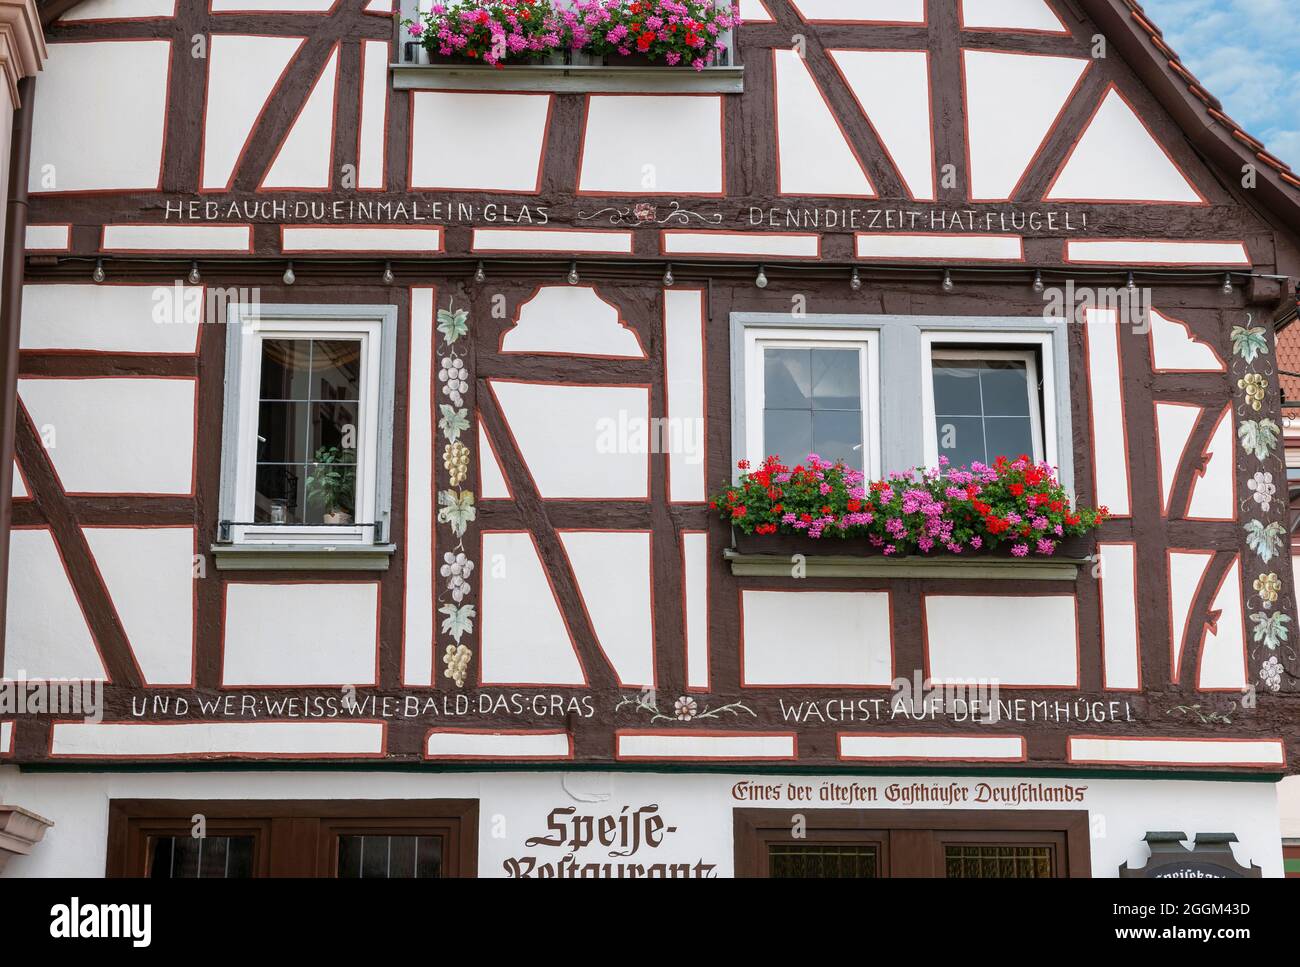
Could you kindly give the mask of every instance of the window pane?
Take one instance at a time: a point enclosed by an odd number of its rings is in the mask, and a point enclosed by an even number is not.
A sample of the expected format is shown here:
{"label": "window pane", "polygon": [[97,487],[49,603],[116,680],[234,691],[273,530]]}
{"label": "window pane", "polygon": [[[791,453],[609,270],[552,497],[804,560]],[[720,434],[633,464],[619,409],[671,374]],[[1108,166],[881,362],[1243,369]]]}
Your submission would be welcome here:
{"label": "window pane", "polygon": [[292,402],[262,402],[259,407],[259,416],[257,458],[259,463],[302,463],[307,461],[307,437],[309,404]]}
{"label": "window pane", "polygon": [[878,849],[875,845],[848,844],[840,845],[789,844],[769,846],[769,876],[781,878],[876,878],[880,876]]}
{"label": "window pane", "polygon": [[442,876],[443,841],[441,836],[421,836],[417,845],[417,876],[423,878],[437,878]]}
{"label": "window pane", "polygon": [[1049,878],[1053,877],[1054,851],[1050,846],[945,845],[945,871],[947,878]]}
{"label": "window pane", "polygon": [[987,464],[984,434],[984,421],[977,417],[963,416],[941,416],[936,416],[936,437],[939,456],[947,457],[953,465],[966,465],[976,461]]}
{"label": "window pane", "polygon": [[442,876],[441,858],[442,854],[441,836],[340,835],[338,842],[338,878],[437,878]]}
{"label": "window pane", "polygon": [[861,353],[856,349],[813,349],[811,353],[811,363],[813,408],[820,409],[853,410],[860,413],[862,408],[860,363]]}
{"label": "window pane", "polygon": [[1005,456],[1013,460],[1021,454],[1034,456],[1034,441],[1031,421],[1029,417],[988,417],[985,422],[985,430],[987,442],[987,452],[990,464],[998,456]]}
{"label": "window pane", "polygon": [[251,876],[254,836],[213,836],[197,839],[187,835],[181,836],[151,838],[152,858],[149,874],[151,878],[247,878]]}
{"label": "window pane", "polygon": [[305,491],[306,467],[302,465],[258,465],[256,475],[256,489],[254,511],[254,521],[258,523],[274,523],[301,524],[305,522]]}
{"label": "window pane", "polygon": [[859,470],[864,470],[862,431],[862,419],[860,411],[814,411],[813,416],[813,451],[826,460],[843,460],[846,465]]}
{"label": "window pane", "polygon": [[260,398],[264,400],[304,400],[308,398],[311,345],[310,340],[265,339],[262,343],[262,361]]}
{"label": "window pane", "polygon": [[811,410],[777,410],[767,409],[764,414],[764,456],[780,456],[783,461],[792,466],[803,461],[814,450],[813,415]]}
{"label": "window pane", "polygon": [[991,360],[984,363],[981,378],[984,415],[1015,416],[1029,416],[1028,373],[1025,362],[1017,360]]}
{"label": "window pane", "polygon": [[765,408],[807,408],[811,406],[811,353],[810,349],[790,348],[766,348],[764,353],[765,387]]}
{"label": "window pane", "polygon": [[312,340],[311,395],[312,400],[339,400],[356,401],[360,399],[360,342],[353,340]]}
{"label": "window pane", "polygon": [[311,403],[311,434],[310,451],[313,459],[321,459],[318,452],[323,448],[331,448],[337,451],[336,462],[355,463],[358,438],[358,403]]}
{"label": "window pane", "polygon": [[967,416],[977,416],[981,415],[979,370],[967,362],[935,359],[933,363],[935,409],[936,415]]}

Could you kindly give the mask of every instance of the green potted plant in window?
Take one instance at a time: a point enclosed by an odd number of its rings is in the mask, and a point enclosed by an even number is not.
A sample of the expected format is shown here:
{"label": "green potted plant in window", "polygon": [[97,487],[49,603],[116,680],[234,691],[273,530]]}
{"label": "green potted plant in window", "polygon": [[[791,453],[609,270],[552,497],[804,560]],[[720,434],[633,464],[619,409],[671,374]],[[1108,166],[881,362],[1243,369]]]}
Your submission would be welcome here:
{"label": "green potted plant in window", "polygon": [[323,523],[336,525],[353,523],[356,482],[355,451],[334,446],[324,446],[317,449],[313,457],[314,464],[306,480],[307,501],[309,506],[323,508]]}

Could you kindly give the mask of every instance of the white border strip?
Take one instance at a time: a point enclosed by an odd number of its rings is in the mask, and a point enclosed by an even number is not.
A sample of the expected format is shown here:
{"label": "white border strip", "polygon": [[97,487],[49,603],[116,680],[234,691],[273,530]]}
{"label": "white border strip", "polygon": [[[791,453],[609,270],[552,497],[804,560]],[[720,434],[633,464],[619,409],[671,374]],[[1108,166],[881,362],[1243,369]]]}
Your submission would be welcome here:
{"label": "white border strip", "polygon": [[299,226],[281,225],[282,236],[281,251],[286,254],[309,253],[342,253],[363,252],[437,254],[443,251],[443,230],[438,227],[395,227],[376,225],[336,226]]}
{"label": "white border strip", "polygon": [[796,758],[797,743],[795,733],[771,733],[759,734],[747,733],[639,731],[619,731],[616,738],[616,758],[620,760],[654,759],[661,760],[789,760]]}
{"label": "white border strip", "polygon": [[1131,517],[1131,473],[1129,462],[1122,361],[1119,339],[1119,319],[1117,310],[1085,309],[1086,368],[1089,387],[1088,397],[1092,439],[1094,486],[1094,499],[1117,517]]}
{"label": "white border strip", "polygon": [[1071,736],[1068,740],[1067,758],[1069,762],[1087,764],[1220,766],[1283,768],[1286,763],[1285,745],[1282,739],[1216,739]]}
{"label": "white border strip", "polygon": [[1222,242],[1187,240],[1122,240],[1089,239],[1085,240],[1066,240],[1065,260],[1070,263],[1129,266],[1230,266],[1251,267],[1251,261],[1244,242],[1236,241]]}
{"label": "white border strip", "polygon": [[1025,257],[1023,237],[1010,235],[939,235],[935,234],[859,233],[855,237],[855,247],[857,258],[870,261],[978,261],[1023,262]]}
{"label": "white border strip", "polygon": [[70,249],[71,235],[71,226],[66,224],[30,224],[26,226],[25,241],[25,250],[31,252],[65,252]]}
{"label": "white border strip", "polygon": [[1104,684],[1107,690],[1138,690],[1141,686],[1141,666],[1137,610],[1136,577],[1136,545],[1131,543],[1098,543],[1098,549]]}
{"label": "white border strip", "polygon": [[841,760],[984,761],[1025,761],[1027,757],[1026,742],[1024,736],[874,735],[839,733],[837,737],[838,755]]}
{"label": "white border strip", "polygon": [[104,225],[101,252],[138,253],[169,252],[206,253],[215,252],[250,253],[252,244],[252,226],[247,224],[231,225],[188,225],[132,224],[132,225]]}
{"label": "white border strip", "polygon": [[687,232],[666,230],[661,233],[661,250],[664,255],[693,256],[772,257],[776,258],[815,259],[820,258],[820,236],[813,233],[765,233]]}
{"label": "white border strip", "polygon": [[305,759],[336,756],[355,757],[383,757],[385,750],[385,727],[382,722],[261,722],[249,723],[79,723],[57,722],[53,725],[50,758],[138,759],[205,758],[284,758]]}
{"label": "white border strip", "polygon": [[472,235],[472,250],[476,252],[557,252],[566,253],[633,254],[632,232],[616,231],[593,231],[558,229],[491,229],[475,228]]}
{"label": "white border strip", "polygon": [[506,732],[495,733],[451,730],[443,731],[434,730],[426,738],[425,759],[494,759],[567,760],[573,757],[573,737],[564,731]]}
{"label": "white border strip", "polygon": [[402,663],[403,684],[407,686],[432,686],[435,682],[435,589],[438,567],[435,558],[434,511],[434,451],[436,443],[432,412],[434,402],[434,361],[435,291],[431,288],[411,289],[409,377],[406,499],[405,582]]}
{"label": "white border strip", "polygon": [[682,532],[684,623],[686,642],[686,672],[688,689],[708,690],[710,682],[710,663],[708,633],[709,613],[708,532]]}

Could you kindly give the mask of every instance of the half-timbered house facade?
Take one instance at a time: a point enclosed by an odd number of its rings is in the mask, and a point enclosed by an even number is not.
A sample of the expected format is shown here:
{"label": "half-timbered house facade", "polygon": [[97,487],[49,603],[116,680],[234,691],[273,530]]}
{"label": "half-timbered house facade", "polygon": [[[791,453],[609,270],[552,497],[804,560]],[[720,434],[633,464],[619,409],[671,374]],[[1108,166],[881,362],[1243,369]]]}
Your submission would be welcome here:
{"label": "half-timbered house facade", "polygon": [[[584,55],[473,65],[401,25],[421,11],[403,0],[4,0],[12,121],[0,317],[7,341],[0,459],[12,459],[0,689],[0,841],[10,875],[1113,876],[1139,869],[1179,831],[1190,860],[1222,872],[1226,836],[1240,869],[1283,875],[1277,788],[1297,750],[1296,611],[1274,323],[1292,307],[1300,263],[1300,178],[1230,119],[1132,0],[742,0],[723,52],[698,68]],[[1109,512],[1088,535],[1008,553],[967,544],[890,554],[867,541],[747,532],[724,521],[713,495],[773,454],[801,463],[809,453],[842,460],[869,482],[920,468],[1018,459],[1050,464],[1077,505]]]}

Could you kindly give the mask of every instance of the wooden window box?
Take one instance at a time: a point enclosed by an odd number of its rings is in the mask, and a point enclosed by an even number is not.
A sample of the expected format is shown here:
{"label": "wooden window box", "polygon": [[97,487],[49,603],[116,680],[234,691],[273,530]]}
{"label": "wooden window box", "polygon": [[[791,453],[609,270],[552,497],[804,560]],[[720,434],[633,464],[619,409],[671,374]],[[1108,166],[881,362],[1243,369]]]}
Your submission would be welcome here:
{"label": "wooden window box", "polygon": [[799,562],[802,578],[926,579],[1076,581],[1081,569],[1094,564],[1095,544],[1087,538],[1072,538],[1061,542],[1053,556],[1013,557],[1005,547],[968,556],[945,553],[887,557],[864,540],[816,539],[787,535],[755,536],[735,533],[732,547],[724,548],[724,557],[736,577],[793,577],[793,568]]}
{"label": "wooden window box", "polygon": [[572,93],[705,93],[738,94],[743,92],[743,66],[716,66],[697,71],[693,68],[649,65],[627,66],[608,66],[601,64],[557,64],[549,63],[506,65],[499,67],[448,61],[440,63],[399,63],[391,66],[393,88],[399,90],[529,91]]}

